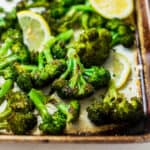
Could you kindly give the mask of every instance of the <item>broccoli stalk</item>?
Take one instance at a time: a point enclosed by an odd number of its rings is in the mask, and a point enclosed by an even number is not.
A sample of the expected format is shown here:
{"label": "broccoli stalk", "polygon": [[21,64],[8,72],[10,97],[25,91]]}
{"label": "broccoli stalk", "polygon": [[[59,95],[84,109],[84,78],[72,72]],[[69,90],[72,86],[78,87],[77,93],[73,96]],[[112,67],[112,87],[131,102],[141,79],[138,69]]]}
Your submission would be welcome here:
{"label": "broccoli stalk", "polygon": [[32,113],[33,109],[33,105],[31,102],[25,94],[21,92],[11,92],[7,94],[6,95],[7,105],[4,111],[0,113],[0,129],[5,129],[9,131],[11,131],[15,134],[20,135],[27,134],[35,127],[37,123],[37,119],[35,115]]}
{"label": "broccoli stalk", "polygon": [[46,134],[59,134],[63,133],[64,130],[66,126],[66,115],[60,111],[59,110],[54,113],[53,115],[49,114],[47,107],[44,105],[43,101],[44,101],[43,97],[38,93],[40,92],[34,89],[32,89],[29,94],[29,96],[31,100],[32,101],[39,112],[42,119],[42,122],[39,127],[42,132]]}
{"label": "broccoli stalk", "polygon": [[10,79],[9,79],[5,80],[5,81],[1,87],[0,92],[0,105],[4,100],[6,95],[13,87],[13,81]]}
{"label": "broccoli stalk", "polygon": [[94,123],[97,125],[105,124],[110,123],[119,123],[132,124],[137,123],[144,118],[144,114],[142,104],[141,99],[137,97],[134,97],[129,100],[125,97],[125,95],[118,92],[115,86],[114,82],[111,81],[109,87],[109,88],[103,100],[99,100],[95,101],[91,104],[89,106],[87,109],[88,114],[88,118]]}

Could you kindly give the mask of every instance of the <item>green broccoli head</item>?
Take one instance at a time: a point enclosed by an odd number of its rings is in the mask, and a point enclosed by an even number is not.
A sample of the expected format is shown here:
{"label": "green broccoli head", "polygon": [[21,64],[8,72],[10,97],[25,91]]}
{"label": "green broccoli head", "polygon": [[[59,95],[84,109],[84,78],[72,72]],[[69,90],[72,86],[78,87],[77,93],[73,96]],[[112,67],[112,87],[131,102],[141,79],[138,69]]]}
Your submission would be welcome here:
{"label": "green broccoli head", "polygon": [[87,81],[88,82],[92,84],[96,89],[107,86],[109,83],[111,77],[109,71],[106,69],[102,67],[93,66],[93,67],[86,69],[85,69],[84,73],[84,77]]}
{"label": "green broccoli head", "polygon": [[8,101],[8,106],[15,112],[23,112],[23,113],[31,111],[34,109],[34,105],[33,104],[29,99],[25,93],[20,91],[16,92],[14,92],[10,91],[6,96],[6,100]]}
{"label": "green broccoli head", "polygon": [[111,45],[114,46],[118,44],[121,44],[126,47],[130,47],[133,46],[135,37],[134,34],[135,30],[133,26],[134,25],[130,25],[126,23],[121,20],[117,19],[111,19],[113,20],[109,20],[106,25],[106,28],[111,31],[112,35],[112,41]]}
{"label": "green broccoli head", "polygon": [[125,95],[117,91],[117,90],[115,87],[114,83],[110,83],[109,89],[108,90],[103,100],[94,101],[87,109],[89,119],[94,123],[97,125],[103,124],[114,123],[121,123],[130,124],[137,123],[144,119],[144,114],[141,99],[137,98],[139,97],[134,97],[128,100],[125,96]]}
{"label": "green broccoli head", "polygon": [[95,65],[99,65],[103,64],[106,59],[107,58],[108,58],[110,50],[110,44],[108,43],[111,43],[111,35],[109,31],[105,29],[100,29],[98,30],[94,28],[92,28],[87,30],[80,35],[80,39],[79,40],[76,44],[77,45],[76,48],[81,59],[81,61],[84,65],[88,67],[91,66]]}
{"label": "green broccoli head", "polygon": [[57,59],[64,58],[66,55],[67,51],[66,46],[66,42],[64,41],[60,41],[56,43],[52,48],[52,53],[53,57]]}
{"label": "green broccoli head", "polygon": [[80,112],[80,104],[78,100],[69,100],[68,102],[64,102],[58,95],[54,94],[50,96],[48,100],[51,104],[55,105],[57,109],[66,115],[67,119],[67,123],[74,122],[78,120]]}
{"label": "green broccoli head", "polygon": [[88,117],[91,121],[92,122],[96,125],[100,125],[107,124],[111,122],[109,113],[108,109],[105,109],[102,102],[100,101],[94,100],[94,102],[87,107]]}
{"label": "green broccoli head", "polygon": [[25,72],[22,72],[22,73],[18,75],[16,82],[20,89],[24,91],[25,92],[29,92],[33,87],[34,86],[33,83],[32,79],[30,74]]}
{"label": "green broccoli head", "polygon": [[37,124],[37,118],[34,114],[30,112],[26,113],[14,112],[16,113],[12,113],[8,119],[7,122],[8,120],[8,124],[6,128],[10,129],[14,134],[19,135],[23,135],[28,134],[31,130],[35,129],[34,128]]}
{"label": "green broccoli head", "polygon": [[53,114],[51,114],[49,113],[47,108],[45,104],[44,103],[45,99],[42,95],[41,97],[41,93],[38,93],[40,92],[34,89],[32,89],[29,94],[29,96],[31,100],[32,101],[39,112],[42,119],[42,122],[39,127],[42,132],[46,134],[59,134],[63,133],[64,130],[66,126],[66,122],[67,118],[65,114],[61,111],[57,111]]}
{"label": "green broccoli head", "polygon": [[55,112],[49,119],[42,120],[44,121],[40,124],[39,129],[40,127],[40,130],[44,131],[42,132],[46,134],[50,134],[54,135],[63,133],[63,131],[66,126],[66,115],[63,113],[59,111]]}

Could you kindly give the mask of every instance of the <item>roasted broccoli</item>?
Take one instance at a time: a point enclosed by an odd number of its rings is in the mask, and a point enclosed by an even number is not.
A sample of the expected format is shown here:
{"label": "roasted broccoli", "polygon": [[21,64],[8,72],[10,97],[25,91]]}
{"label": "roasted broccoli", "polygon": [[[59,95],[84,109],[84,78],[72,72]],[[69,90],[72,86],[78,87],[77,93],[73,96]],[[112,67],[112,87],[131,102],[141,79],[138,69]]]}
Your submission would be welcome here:
{"label": "roasted broccoli", "polygon": [[5,129],[9,131],[11,131],[15,134],[20,135],[27,134],[36,126],[37,122],[37,118],[33,113],[33,108],[34,108],[32,103],[24,93],[20,92],[11,92],[6,95],[7,104],[6,109],[2,112],[0,114],[0,129]]}
{"label": "roasted broccoli", "polygon": [[9,94],[9,92],[13,87],[13,81],[10,79],[9,79],[5,80],[5,81],[2,85],[0,89],[0,105],[5,99],[5,97],[8,92]]}
{"label": "roasted broccoli", "polygon": [[81,19],[81,25],[84,29],[93,28],[103,28],[105,26],[106,20],[107,19],[105,19],[100,15],[95,12],[86,12],[82,14]]}
{"label": "roasted broccoli", "polygon": [[114,46],[118,44],[121,44],[126,47],[130,47],[133,46],[135,37],[134,34],[135,30],[133,26],[134,25],[129,25],[123,21],[118,19],[111,19],[113,20],[109,20],[106,24],[106,28],[111,31],[112,36],[112,40],[111,45]]}
{"label": "roasted broccoli", "polygon": [[66,104],[61,98],[56,95],[52,95],[48,98],[48,102],[49,102],[56,106],[57,108],[58,109],[67,116],[67,121],[68,123],[77,121],[79,117],[80,111],[80,105],[79,101],[75,100],[69,100],[68,104],[67,102]]}
{"label": "roasted broccoli", "polygon": [[6,67],[15,62],[19,62],[24,63],[31,61],[30,60],[29,52],[26,46],[19,42],[18,43],[17,47],[14,48],[12,53],[7,56],[6,56],[2,58],[0,58],[0,69],[2,69]]}
{"label": "roasted broccoli", "polygon": [[[66,63],[64,59],[54,59],[52,54],[51,50],[54,44],[59,41],[64,39],[64,40],[72,37],[73,32],[72,30],[68,30],[68,31],[59,35],[55,37],[51,37],[49,41],[46,43],[44,48],[39,55],[39,59],[38,70],[33,71],[31,74],[33,81],[36,87],[40,87],[44,85],[50,81],[54,80],[57,77],[64,71],[66,67]],[[45,62],[46,60],[46,64]]]}
{"label": "roasted broccoli", "polygon": [[144,114],[142,104],[141,99],[137,97],[134,97],[129,100],[124,96],[126,95],[119,93],[115,87],[114,82],[110,82],[110,85],[105,97],[104,98],[104,99],[94,101],[92,104],[91,103],[87,109],[88,114],[88,118],[94,123],[97,125],[105,124],[110,123],[120,123],[131,124],[136,123],[143,119],[144,118]]}
{"label": "roasted broccoli", "polygon": [[44,101],[43,98],[39,92],[40,91],[38,91],[34,89],[32,89],[29,94],[29,96],[31,100],[32,101],[39,112],[42,119],[42,122],[39,127],[42,132],[46,134],[59,134],[63,133],[64,129],[65,129],[66,125],[67,118],[66,115],[59,110],[57,111],[53,114],[51,114],[49,113],[47,108],[43,101]]}
{"label": "roasted broccoli", "polygon": [[102,65],[107,58],[108,58],[111,47],[110,48],[111,39],[111,35],[109,31],[105,29],[101,29],[97,30],[96,28],[93,28],[86,30],[81,34],[79,39],[76,44],[76,48],[81,59],[81,62],[87,67],[95,65]]}
{"label": "roasted broccoli", "polygon": [[91,83],[94,87],[96,89],[103,87],[106,87],[108,84],[111,78],[110,75],[109,71],[107,70],[103,67],[100,67],[94,66],[92,67],[87,69],[87,67],[83,73],[85,79],[86,79],[88,83]]}

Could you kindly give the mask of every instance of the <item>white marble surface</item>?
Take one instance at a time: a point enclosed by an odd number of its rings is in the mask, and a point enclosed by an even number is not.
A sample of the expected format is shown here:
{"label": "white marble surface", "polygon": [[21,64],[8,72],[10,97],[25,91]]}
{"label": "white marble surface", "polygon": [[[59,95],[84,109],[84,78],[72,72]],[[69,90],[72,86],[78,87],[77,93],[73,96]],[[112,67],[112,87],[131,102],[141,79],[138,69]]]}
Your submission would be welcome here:
{"label": "white marble surface", "polygon": [[33,143],[35,144],[23,143],[0,143],[0,150],[149,150],[150,148],[150,143],[138,144],[41,144]]}

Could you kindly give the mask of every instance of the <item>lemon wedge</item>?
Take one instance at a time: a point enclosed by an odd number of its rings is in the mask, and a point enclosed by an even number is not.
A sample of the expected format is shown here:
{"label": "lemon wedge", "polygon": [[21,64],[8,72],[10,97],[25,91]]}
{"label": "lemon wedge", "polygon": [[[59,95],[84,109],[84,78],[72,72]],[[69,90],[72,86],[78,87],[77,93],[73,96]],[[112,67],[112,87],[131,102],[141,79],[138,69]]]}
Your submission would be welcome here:
{"label": "lemon wedge", "polygon": [[122,88],[127,82],[131,71],[131,67],[129,62],[126,56],[120,53],[114,52],[113,51],[110,55],[109,59],[106,62],[104,66],[110,71],[112,79],[115,81],[116,87],[118,89]]}
{"label": "lemon wedge", "polygon": [[94,9],[100,14],[104,17],[110,19],[114,18],[118,18],[122,19],[127,17],[130,16],[130,15],[133,11],[133,0],[90,0],[90,2]]}
{"label": "lemon wedge", "polygon": [[49,38],[51,34],[50,33],[50,29],[47,23],[42,16],[29,10],[24,10],[26,11],[21,11],[17,13],[18,20],[21,28],[23,32],[24,43],[26,44],[30,51],[41,51],[45,43]]}

